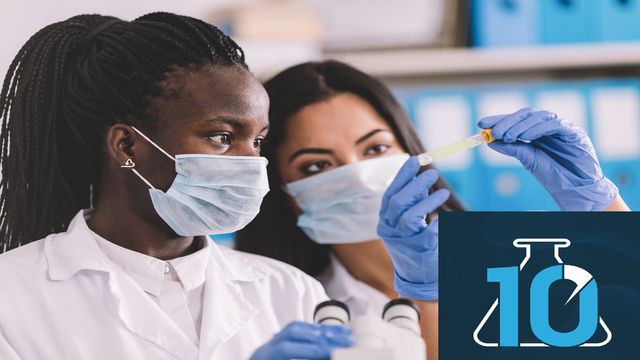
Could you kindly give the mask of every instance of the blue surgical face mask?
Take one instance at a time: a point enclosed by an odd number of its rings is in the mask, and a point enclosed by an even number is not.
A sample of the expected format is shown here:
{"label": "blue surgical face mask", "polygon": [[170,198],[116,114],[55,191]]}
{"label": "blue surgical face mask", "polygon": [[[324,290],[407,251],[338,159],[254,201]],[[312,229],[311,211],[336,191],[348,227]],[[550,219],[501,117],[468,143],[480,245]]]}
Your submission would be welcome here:
{"label": "blue surgical face mask", "polygon": [[194,236],[229,233],[242,229],[258,215],[263,198],[269,190],[267,174],[267,160],[262,157],[240,156],[223,156],[200,154],[186,154],[173,157],[136,128],[131,127],[139,134],[160,151],[176,163],[176,178],[166,192],[157,189],[134,168],[131,170],[150,187],[150,194],[154,208],[160,216],[179,236]]}
{"label": "blue surgical face mask", "polygon": [[320,244],[354,243],[378,239],[376,232],[379,211],[383,194],[403,164],[410,158],[407,153],[366,160],[344,166],[300,180],[286,184],[285,191],[294,198],[297,204],[304,212],[298,216],[297,224],[311,239]]}

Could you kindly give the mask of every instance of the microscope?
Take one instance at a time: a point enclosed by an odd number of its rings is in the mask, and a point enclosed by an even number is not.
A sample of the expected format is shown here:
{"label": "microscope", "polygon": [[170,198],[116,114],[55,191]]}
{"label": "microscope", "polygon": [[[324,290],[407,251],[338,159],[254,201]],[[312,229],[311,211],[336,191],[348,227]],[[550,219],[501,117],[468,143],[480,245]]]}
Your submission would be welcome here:
{"label": "microscope", "polygon": [[381,317],[371,316],[362,316],[351,319],[348,306],[340,301],[328,300],[317,305],[314,314],[314,322],[329,325],[341,325],[350,327],[354,338],[354,346],[350,348],[338,349],[332,353],[331,360],[426,360],[426,347],[421,335],[419,319],[420,315],[417,305],[408,299],[399,298],[391,301],[384,306]]}

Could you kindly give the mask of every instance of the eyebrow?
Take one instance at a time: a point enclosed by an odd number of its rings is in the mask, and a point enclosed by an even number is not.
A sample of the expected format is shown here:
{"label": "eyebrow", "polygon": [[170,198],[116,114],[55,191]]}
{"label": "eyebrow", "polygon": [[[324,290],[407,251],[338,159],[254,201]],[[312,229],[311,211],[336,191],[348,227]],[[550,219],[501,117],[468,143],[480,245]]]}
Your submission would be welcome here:
{"label": "eyebrow", "polygon": [[[323,148],[304,148],[297,151],[289,157],[289,162],[293,161],[296,158],[304,154],[331,154],[335,153],[332,150]],[[365,141],[374,135],[380,132],[390,132],[389,130],[383,129],[375,129],[364,135],[358,139],[355,143],[357,145]]]}
{"label": "eyebrow", "polygon": [[[246,122],[235,118],[233,118],[221,116],[222,117],[216,117],[209,119],[207,119],[207,122],[222,123],[229,125],[236,128],[245,129],[246,127]],[[264,132],[264,131],[269,129],[270,128],[270,124],[268,124],[260,130],[260,132]]]}
{"label": "eyebrow", "polygon": [[356,140],[355,144],[357,145],[365,141],[374,135],[380,132],[390,132],[389,130],[383,129],[375,129],[364,135],[357,140]]}
{"label": "eyebrow", "polygon": [[241,128],[245,128],[246,126],[244,122],[240,120],[234,118],[226,117],[220,116],[222,117],[216,117],[205,120],[208,122],[217,123],[223,123],[229,125],[233,127]]}
{"label": "eyebrow", "polygon": [[304,148],[297,151],[289,157],[289,163],[299,156],[305,154],[331,154],[335,153],[332,150],[323,148]]}

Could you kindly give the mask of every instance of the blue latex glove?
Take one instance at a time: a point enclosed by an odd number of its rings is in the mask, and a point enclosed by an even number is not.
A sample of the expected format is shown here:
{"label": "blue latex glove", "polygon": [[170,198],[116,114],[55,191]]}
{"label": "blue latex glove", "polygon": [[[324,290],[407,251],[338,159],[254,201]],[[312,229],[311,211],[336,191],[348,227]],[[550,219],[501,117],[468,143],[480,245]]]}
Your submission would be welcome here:
{"label": "blue latex glove", "polygon": [[[498,140],[488,144],[491,148],[503,154],[514,157],[542,184],[555,200],[563,211],[601,211],[606,209],[618,195],[618,188],[603,175],[592,144],[585,132],[566,121],[559,119],[556,114],[531,108],[524,108],[512,114],[491,116],[482,119],[477,125],[482,128],[492,128],[492,136]],[[517,140],[531,141],[529,143]]]}
{"label": "blue latex glove", "polygon": [[394,265],[394,286],[399,295],[418,300],[438,300],[438,220],[436,219],[428,225],[425,220],[426,215],[434,211],[446,202],[450,195],[449,191],[445,189],[440,189],[428,195],[428,190],[438,179],[437,171],[430,169],[417,176],[420,166],[417,157],[411,157],[403,166],[383,196],[377,229],[379,235],[387,248]]}
{"label": "blue latex glove", "polygon": [[307,359],[311,360],[322,359],[329,359],[333,350],[338,348],[349,347],[353,344],[353,340],[351,336],[351,329],[341,326],[313,324],[295,321],[286,326],[282,331],[274,336],[269,342],[257,349],[249,360],[274,360]]}

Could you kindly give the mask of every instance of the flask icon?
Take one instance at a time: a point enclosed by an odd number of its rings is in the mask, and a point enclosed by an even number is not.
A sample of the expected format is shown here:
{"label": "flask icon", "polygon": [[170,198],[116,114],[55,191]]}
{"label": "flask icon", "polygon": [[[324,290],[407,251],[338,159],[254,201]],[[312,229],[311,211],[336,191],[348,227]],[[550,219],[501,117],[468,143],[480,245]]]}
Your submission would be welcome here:
{"label": "flask icon", "polygon": [[[604,346],[611,341],[612,333],[598,312],[598,297],[597,282],[589,272],[577,266],[565,264],[560,256],[560,250],[571,246],[570,240],[557,238],[521,238],[513,241],[513,246],[525,250],[524,258],[518,266],[491,268],[487,269],[487,282],[499,283],[500,293],[474,331],[473,338],[478,345],[485,347],[546,347],[550,346],[569,347],[573,346],[590,347]],[[480,334],[494,315],[499,318],[499,340],[489,341],[482,340]],[[599,325],[607,336],[604,340],[597,342],[590,341]],[[520,309],[529,309],[529,319],[520,319]],[[567,317],[568,309],[575,309],[575,319]],[[564,324],[565,328],[556,331],[557,324]]]}

